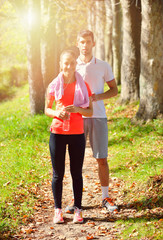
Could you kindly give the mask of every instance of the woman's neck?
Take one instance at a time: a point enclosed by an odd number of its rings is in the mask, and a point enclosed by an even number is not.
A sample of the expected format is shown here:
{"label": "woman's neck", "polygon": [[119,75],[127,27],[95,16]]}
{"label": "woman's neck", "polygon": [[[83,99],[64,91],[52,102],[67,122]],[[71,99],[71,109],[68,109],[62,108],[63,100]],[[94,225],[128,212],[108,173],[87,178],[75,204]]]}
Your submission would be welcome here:
{"label": "woman's neck", "polygon": [[73,83],[75,80],[75,74],[72,76],[66,76],[63,74],[64,83],[66,84]]}

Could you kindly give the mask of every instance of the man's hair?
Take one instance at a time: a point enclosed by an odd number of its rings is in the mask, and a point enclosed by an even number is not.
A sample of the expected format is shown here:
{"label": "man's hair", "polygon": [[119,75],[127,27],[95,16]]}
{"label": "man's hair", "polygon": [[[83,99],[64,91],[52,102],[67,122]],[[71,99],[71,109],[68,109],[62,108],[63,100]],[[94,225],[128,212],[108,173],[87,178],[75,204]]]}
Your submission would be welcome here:
{"label": "man's hair", "polygon": [[77,40],[79,40],[80,37],[85,37],[90,36],[94,42],[94,35],[92,31],[88,30],[83,30],[79,32],[77,36]]}

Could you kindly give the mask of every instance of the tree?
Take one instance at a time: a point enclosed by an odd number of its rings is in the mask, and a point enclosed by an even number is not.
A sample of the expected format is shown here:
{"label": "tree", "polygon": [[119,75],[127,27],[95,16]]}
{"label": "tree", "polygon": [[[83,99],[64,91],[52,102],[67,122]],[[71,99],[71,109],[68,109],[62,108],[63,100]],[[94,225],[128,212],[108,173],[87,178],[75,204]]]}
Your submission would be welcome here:
{"label": "tree", "polygon": [[161,0],[154,1],[150,0],[142,0],[142,18],[141,41],[141,61],[140,84],[140,103],[138,111],[136,115],[138,118],[146,120],[156,118],[159,114],[163,114],[163,1]]}
{"label": "tree", "polygon": [[141,24],[141,20],[140,1],[121,0],[122,4],[123,16],[123,44],[122,55],[121,76],[121,103],[125,103],[133,101],[138,100],[139,94],[139,85],[140,63],[140,40]]}
{"label": "tree", "polygon": [[106,42],[105,46],[106,45],[105,50],[105,54],[106,62],[107,60],[112,67],[113,64],[113,60],[112,43],[112,39],[113,23],[113,16],[111,0],[105,0],[106,17],[106,24],[105,29],[106,39],[105,44]]}
{"label": "tree", "polygon": [[111,0],[112,4],[113,20],[113,31],[112,36],[113,61],[113,70],[117,85],[120,85],[121,81],[121,60],[122,36],[121,31],[122,33],[122,26],[121,22],[122,22],[121,10],[121,5],[119,0]]}
{"label": "tree", "polygon": [[105,24],[104,19],[105,21],[105,11],[104,0],[96,0],[95,2],[96,8],[95,12],[96,16],[96,18],[95,38],[96,44],[95,49],[95,53],[96,57],[102,60],[105,60],[105,49],[104,40]]}
{"label": "tree", "polygon": [[95,32],[95,26],[96,22],[95,15],[95,2],[94,1],[90,1],[89,8],[88,6],[88,11],[87,15],[88,15],[87,21],[88,29],[92,31],[93,32]]}
{"label": "tree", "polygon": [[[40,113],[44,111],[45,99],[45,91],[44,87],[42,74],[41,69],[41,53],[40,49],[41,21],[41,7],[40,0],[34,0],[36,1],[28,0],[29,10],[29,14],[31,14],[31,17],[32,22],[30,24],[29,22],[28,34],[27,39],[28,37],[27,46],[28,66],[28,77],[29,83],[30,101],[31,114],[36,114]],[[34,13],[36,15],[32,15]]]}
{"label": "tree", "polygon": [[46,0],[42,0],[42,23],[43,21],[42,28],[43,29],[42,34],[41,55],[42,67],[42,72],[44,85],[45,89],[46,89],[50,82],[57,76],[59,69],[59,59],[58,54],[59,56],[58,45],[58,40],[56,32],[56,6],[50,2]]}

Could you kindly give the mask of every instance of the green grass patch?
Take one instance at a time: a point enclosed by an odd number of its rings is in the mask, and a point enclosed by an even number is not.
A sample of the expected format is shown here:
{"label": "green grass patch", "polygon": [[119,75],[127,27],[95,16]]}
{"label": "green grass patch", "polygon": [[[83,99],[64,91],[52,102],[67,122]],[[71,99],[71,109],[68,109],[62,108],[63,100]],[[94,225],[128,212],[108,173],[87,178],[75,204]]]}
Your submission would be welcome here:
{"label": "green grass patch", "polygon": [[44,115],[31,116],[29,106],[29,101],[28,86],[21,87],[13,100],[1,103],[0,108],[1,113],[0,122],[1,127],[0,138],[0,155],[1,153],[0,166],[1,170],[0,181],[1,188],[0,193],[1,206],[0,211],[0,231],[4,231],[7,229],[12,229],[22,221],[24,215],[32,212],[34,203],[36,200],[34,195],[30,194],[30,188],[35,184],[39,184],[49,177],[49,172],[51,172],[51,166],[48,147],[50,119]]}
{"label": "green grass patch", "polygon": [[145,219],[133,219],[124,221],[120,221],[117,223],[117,227],[119,227],[123,226],[123,229],[120,236],[119,235],[119,239],[127,240],[130,239],[136,239],[134,240],[141,239],[155,239],[159,240],[163,239],[162,228],[163,228],[163,224],[162,220],[154,219],[148,219],[148,220],[144,218]]}
{"label": "green grass patch", "polygon": [[[108,121],[108,133],[109,137],[108,148],[109,155],[108,159],[111,176],[113,176],[123,180],[125,186],[120,190],[127,207],[129,205],[140,213],[141,217],[136,217],[132,216],[128,219],[118,220],[116,223],[116,227],[122,229],[119,238],[122,239],[162,239],[163,237],[161,230],[162,228],[162,220],[160,215],[157,215],[152,218],[152,214],[148,215],[148,210],[153,209],[162,208],[163,204],[163,196],[162,192],[163,184],[163,127],[163,122],[161,119],[157,119],[144,123],[136,122],[132,120],[138,108],[138,102],[132,103],[121,107],[118,102],[118,97],[110,99],[105,102],[107,111]],[[141,211],[146,213],[142,216]]]}

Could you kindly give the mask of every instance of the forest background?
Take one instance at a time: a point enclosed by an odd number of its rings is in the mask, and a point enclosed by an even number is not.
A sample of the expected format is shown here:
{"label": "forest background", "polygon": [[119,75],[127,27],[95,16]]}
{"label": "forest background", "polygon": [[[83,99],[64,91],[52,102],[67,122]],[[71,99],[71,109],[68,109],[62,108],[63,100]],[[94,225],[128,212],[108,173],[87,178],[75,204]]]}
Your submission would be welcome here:
{"label": "forest background", "polygon": [[[55,0],[14,0],[10,1],[0,0],[0,28],[1,32],[0,39],[0,97],[2,109],[5,100],[12,99],[17,91],[17,87],[21,87],[28,82],[30,106],[30,110],[25,109],[33,116],[39,119],[44,110],[46,88],[53,78],[58,74],[59,68],[59,55],[63,49],[70,47],[77,51],[76,47],[76,37],[78,32],[82,29],[89,29],[93,31],[95,35],[96,46],[94,52],[96,57],[109,62],[112,67],[119,90],[118,100],[117,98],[118,109],[122,110],[128,107],[132,104],[138,106],[132,117],[132,123],[148,124],[150,120],[154,121],[154,128],[159,135],[159,143],[158,152],[162,154],[161,146],[162,138],[162,131],[160,130],[162,125],[163,103],[163,30],[163,0],[154,1],[150,0],[93,0],[84,0],[80,1],[72,0],[59,1]],[[158,167],[150,176],[157,174],[161,177],[160,157],[158,157]],[[2,169],[2,186],[10,186],[10,181],[6,181],[7,177],[3,178],[3,173],[6,172]],[[3,136],[1,146],[3,156],[3,148],[6,143]],[[5,154],[2,158],[1,167],[5,166],[4,165]],[[6,138],[11,130],[7,129]],[[2,207],[1,214],[5,210]],[[6,131],[5,126],[1,129]],[[7,116],[11,119],[14,116]],[[5,229],[3,222],[2,229]]]}

